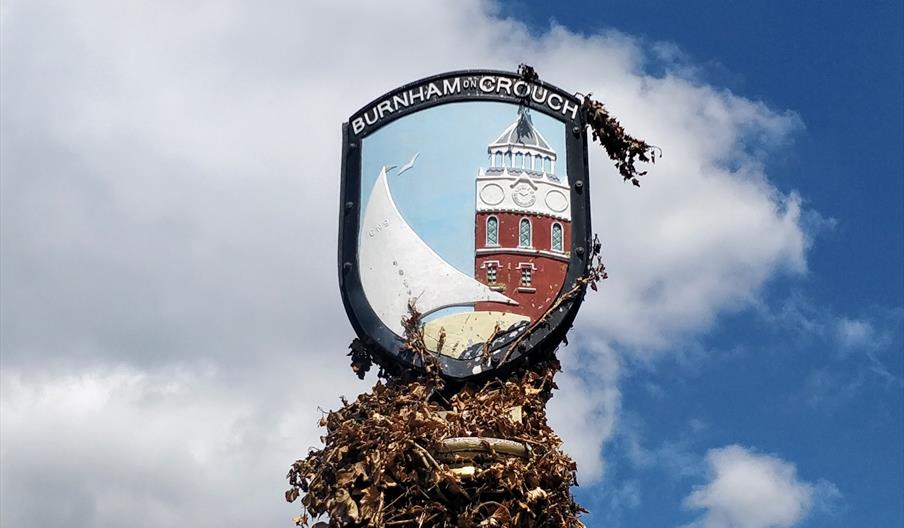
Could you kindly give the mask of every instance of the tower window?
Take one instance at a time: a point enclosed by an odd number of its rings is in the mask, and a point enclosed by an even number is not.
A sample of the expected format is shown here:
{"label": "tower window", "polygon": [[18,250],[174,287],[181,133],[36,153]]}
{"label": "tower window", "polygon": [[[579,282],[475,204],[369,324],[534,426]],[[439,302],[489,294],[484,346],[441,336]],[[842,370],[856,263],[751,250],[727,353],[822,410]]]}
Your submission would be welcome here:
{"label": "tower window", "polygon": [[494,216],[492,216],[487,219],[486,224],[486,246],[494,246],[498,245],[498,219]]}
{"label": "tower window", "polygon": [[525,218],[520,220],[519,229],[519,247],[525,247],[523,248],[531,247],[531,223],[529,219]]}
{"label": "tower window", "polygon": [[494,264],[488,264],[486,267],[486,273],[487,283],[491,285],[496,284],[497,280],[497,266]]}
{"label": "tower window", "polygon": [[539,171],[537,172],[542,171],[543,165],[542,156],[539,154],[537,154],[534,159],[534,170]]}
{"label": "tower window", "polygon": [[551,244],[551,248],[553,251],[562,252],[563,250],[563,229],[561,223],[554,223],[552,227]]}
{"label": "tower window", "polygon": [[521,152],[515,154],[515,167],[518,168],[523,168],[523,162],[524,164],[523,155]]}
{"label": "tower window", "polygon": [[506,152],[505,155],[505,163],[506,167],[512,167],[512,153],[510,152]]}
{"label": "tower window", "polygon": [[551,158],[545,156],[544,161],[544,171],[548,173],[552,172],[551,171]]}
{"label": "tower window", "polygon": [[494,166],[498,167],[503,165],[502,157],[502,153],[498,151],[495,155],[495,161]]}
{"label": "tower window", "polygon": [[532,282],[532,271],[531,267],[526,266],[521,268],[521,287],[530,287]]}

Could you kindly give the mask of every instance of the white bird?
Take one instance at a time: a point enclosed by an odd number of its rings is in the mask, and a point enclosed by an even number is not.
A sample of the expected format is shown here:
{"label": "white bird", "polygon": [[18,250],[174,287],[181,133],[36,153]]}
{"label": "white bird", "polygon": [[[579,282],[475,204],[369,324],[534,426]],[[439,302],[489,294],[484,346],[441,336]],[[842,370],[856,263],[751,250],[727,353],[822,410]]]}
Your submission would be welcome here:
{"label": "white bird", "polygon": [[403,165],[399,171],[398,170],[397,175],[400,175],[414,166],[415,162],[419,155],[418,151],[413,157],[407,164]]}

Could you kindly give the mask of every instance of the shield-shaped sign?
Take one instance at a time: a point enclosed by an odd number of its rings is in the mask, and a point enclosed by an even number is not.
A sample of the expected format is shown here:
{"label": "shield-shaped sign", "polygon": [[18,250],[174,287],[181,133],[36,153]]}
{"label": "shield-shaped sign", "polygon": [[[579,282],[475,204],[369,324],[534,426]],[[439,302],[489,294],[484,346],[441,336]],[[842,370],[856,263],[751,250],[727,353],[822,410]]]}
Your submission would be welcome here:
{"label": "shield-shaped sign", "polygon": [[416,314],[417,337],[447,378],[464,379],[496,372],[559,346],[572,322],[583,296],[583,281],[590,259],[590,214],[587,169],[587,142],[580,100],[556,87],[509,72],[473,70],[447,73],[411,83],[381,96],[354,114],[344,126],[339,249],[340,284],[346,311],[360,339],[387,370],[424,367],[425,358],[411,347],[412,314]]}

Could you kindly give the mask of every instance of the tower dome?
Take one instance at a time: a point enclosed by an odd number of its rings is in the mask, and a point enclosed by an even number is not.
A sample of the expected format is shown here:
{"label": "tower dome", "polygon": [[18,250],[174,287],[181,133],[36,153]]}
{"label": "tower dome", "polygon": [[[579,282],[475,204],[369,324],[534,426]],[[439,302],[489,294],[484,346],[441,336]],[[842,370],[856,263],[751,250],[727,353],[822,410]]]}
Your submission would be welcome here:
{"label": "tower dome", "polygon": [[493,143],[490,147],[499,146],[513,146],[534,147],[551,152],[550,146],[534,126],[532,122],[529,109],[521,107],[518,112],[518,116],[515,122],[510,125]]}
{"label": "tower dome", "polygon": [[529,109],[520,106],[516,120],[510,125],[488,146],[487,151],[490,157],[490,166],[487,172],[526,172],[528,176],[536,178],[545,176],[555,181],[560,181],[555,173],[556,153],[536,127],[533,125]]}

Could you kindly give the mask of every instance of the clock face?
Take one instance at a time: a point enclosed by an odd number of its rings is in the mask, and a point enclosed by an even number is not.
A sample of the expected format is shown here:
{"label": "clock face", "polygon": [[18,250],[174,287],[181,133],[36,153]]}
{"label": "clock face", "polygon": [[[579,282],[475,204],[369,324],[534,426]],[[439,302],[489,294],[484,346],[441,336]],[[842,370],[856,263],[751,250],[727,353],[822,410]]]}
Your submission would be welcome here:
{"label": "clock face", "polygon": [[512,196],[514,202],[521,207],[527,208],[531,206],[535,203],[536,199],[535,193],[533,189],[529,184],[521,183],[514,188]]}
{"label": "clock face", "polygon": [[480,193],[480,197],[484,204],[491,206],[497,205],[503,202],[505,195],[503,188],[499,185],[495,183],[491,183],[484,186]]}

